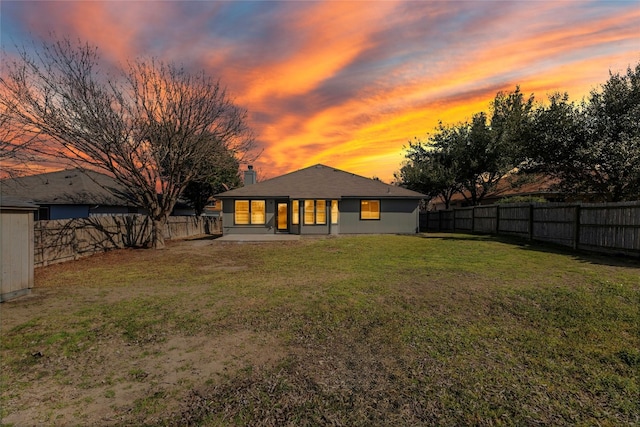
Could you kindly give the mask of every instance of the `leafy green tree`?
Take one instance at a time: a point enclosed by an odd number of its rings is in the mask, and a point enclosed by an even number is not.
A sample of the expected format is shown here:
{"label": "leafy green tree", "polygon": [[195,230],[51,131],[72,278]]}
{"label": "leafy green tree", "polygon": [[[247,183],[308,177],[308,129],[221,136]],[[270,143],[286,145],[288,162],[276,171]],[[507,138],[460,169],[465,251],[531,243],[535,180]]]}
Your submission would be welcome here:
{"label": "leafy green tree", "polygon": [[548,104],[538,106],[533,112],[532,125],[533,130],[524,146],[526,161],[522,164],[521,172],[528,173],[543,173],[559,178],[558,189],[568,193],[578,192],[585,173],[584,162],[588,149],[586,137],[584,130],[584,117],[578,106],[570,101],[567,93],[556,93],[549,96]]}
{"label": "leafy green tree", "polygon": [[592,91],[588,100],[584,106],[585,136],[588,149],[585,153],[583,182],[575,185],[577,189],[601,195],[607,201],[640,200],[640,62],[634,69],[628,68],[626,74],[610,74],[609,80],[598,90]]}
{"label": "leafy green tree", "polygon": [[456,133],[458,138],[451,140],[455,145],[448,148],[456,160],[458,171],[457,181],[461,184],[463,198],[472,206],[478,205],[489,192],[495,187],[506,171],[502,157],[503,153],[495,142],[494,135],[489,125],[486,114],[482,112],[474,115],[471,121],[458,125]]}
{"label": "leafy green tree", "polygon": [[428,195],[430,199],[440,196],[448,210],[453,194],[459,191],[459,185],[456,181],[456,175],[457,171],[454,159],[444,149],[418,141],[409,144],[404,164],[395,175],[396,181],[406,188]]}
{"label": "leafy green tree", "polygon": [[505,174],[521,163],[526,156],[522,146],[531,129],[532,110],[534,99],[532,95],[526,99],[518,87],[512,92],[499,92],[491,104],[492,110],[491,120],[484,112],[475,114],[471,120],[450,126],[440,123],[436,130],[425,143],[410,144],[406,156],[407,160],[396,177],[403,185],[434,197],[438,196],[444,201],[447,208],[453,195],[458,192],[462,194],[469,205],[477,205],[494,189]]}
{"label": "leafy green tree", "polygon": [[526,100],[518,85],[513,92],[498,92],[491,105],[492,114],[490,124],[495,151],[500,153],[500,165],[503,170],[509,170],[519,165],[525,160],[526,156],[524,149],[532,131],[532,119],[535,98],[532,93]]}
{"label": "leafy green tree", "polygon": [[542,171],[559,179],[558,189],[568,194],[579,196],[587,195],[592,199],[607,201],[640,200],[640,63],[634,69],[628,68],[626,74],[610,74],[609,80],[597,90],[593,90],[587,100],[578,105],[569,101],[567,93],[561,94],[557,93],[550,96],[548,105],[541,105],[534,111],[532,128],[526,146],[528,160],[523,169],[527,171]]}
{"label": "leafy green tree", "polygon": [[210,157],[210,164],[205,166],[216,172],[212,175],[209,175],[207,180],[196,180],[189,182],[184,192],[184,196],[191,204],[195,211],[196,215],[201,215],[211,196],[218,193],[241,186],[242,182],[239,172],[239,163],[238,159],[222,147]]}

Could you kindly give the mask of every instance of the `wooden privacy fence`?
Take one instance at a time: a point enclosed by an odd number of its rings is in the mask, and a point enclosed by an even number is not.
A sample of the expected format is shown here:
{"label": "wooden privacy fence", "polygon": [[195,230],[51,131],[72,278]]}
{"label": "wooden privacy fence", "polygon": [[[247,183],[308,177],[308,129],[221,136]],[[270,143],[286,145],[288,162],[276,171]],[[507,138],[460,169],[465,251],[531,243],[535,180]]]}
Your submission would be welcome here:
{"label": "wooden privacy fence", "polygon": [[442,211],[420,213],[420,231],[433,232],[464,232],[519,236],[527,239],[564,245],[574,249],[640,256],[640,202],[627,202],[623,203],[583,204],[542,203],[538,204],[514,204],[479,206]]}
{"label": "wooden privacy fence", "polygon": [[[82,218],[60,220],[36,221],[34,227],[34,267],[76,259],[96,253],[119,248],[143,246],[150,242],[151,230],[151,224],[149,218],[143,215],[107,215]],[[164,235],[166,240],[177,239],[204,234],[221,234],[221,219],[210,217],[182,216],[169,217],[164,231]]]}

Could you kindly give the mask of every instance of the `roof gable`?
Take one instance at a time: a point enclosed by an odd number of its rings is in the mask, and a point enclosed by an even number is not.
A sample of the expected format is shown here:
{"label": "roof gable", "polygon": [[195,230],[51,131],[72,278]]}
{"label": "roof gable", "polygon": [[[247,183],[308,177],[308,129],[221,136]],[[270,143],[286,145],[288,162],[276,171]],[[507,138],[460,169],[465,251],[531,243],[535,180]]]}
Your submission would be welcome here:
{"label": "roof gable", "polygon": [[215,196],[219,198],[282,198],[305,199],[330,199],[353,198],[406,198],[421,199],[427,197],[420,193],[400,187],[387,184],[377,180],[367,178],[327,166],[318,164],[261,182],[221,193]]}

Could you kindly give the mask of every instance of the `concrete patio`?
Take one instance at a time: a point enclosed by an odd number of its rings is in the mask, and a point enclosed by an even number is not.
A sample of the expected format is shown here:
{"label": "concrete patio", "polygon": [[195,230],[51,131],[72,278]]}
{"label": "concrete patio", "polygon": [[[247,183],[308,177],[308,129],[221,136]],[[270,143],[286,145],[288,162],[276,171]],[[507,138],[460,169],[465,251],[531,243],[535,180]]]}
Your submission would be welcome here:
{"label": "concrete patio", "polygon": [[293,241],[300,240],[301,235],[289,234],[231,234],[229,235],[225,235],[218,238],[217,241],[236,242],[264,242],[287,241]]}

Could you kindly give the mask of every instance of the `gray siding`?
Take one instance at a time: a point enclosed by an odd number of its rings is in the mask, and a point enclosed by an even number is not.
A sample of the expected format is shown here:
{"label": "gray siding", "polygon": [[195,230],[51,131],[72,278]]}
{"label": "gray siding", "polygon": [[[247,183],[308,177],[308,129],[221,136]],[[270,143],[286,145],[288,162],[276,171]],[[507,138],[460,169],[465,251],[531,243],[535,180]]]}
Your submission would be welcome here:
{"label": "gray siding", "polygon": [[340,224],[339,229],[341,234],[380,233],[389,233],[412,234],[417,232],[419,224],[418,210],[419,200],[403,199],[398,200],[392,199],[381,199],[381,211],[379,220],[360,220],[360,203],[361,199],[344,199],[339,202],[340,214]]}
{"label": "gray siding", "polygon": [[[290,225],[290,234],[313,235],[340,234],[370,234],[389,233],[412,234],[417,232],[419,225],[418,206],[420,200],[404,199],[382,199],[380,220],[360,220],[360,199],[344,199],[339,201],[339,219],[338,224],[331,224],[331,213],[330,200],[327,200],[327,210],[326,214],[327,224],[319,225],[304,225],[303,199],[300,203],[300,225]],[[276,232],[275,215],[275,201],[271,199],[266,199],[266,225],[234,225],[234,200],[228,198],[223,204],[223,234],[271,234]]]}
{"label": "gray siding", "polygon": [[[267,199],[265,206],[266,215],[265,220],[265,224],[253,225],[234,225],[234,214],[235,200],[231,199],[228,199],[223,202],[223,213],[222,222],[223,234],[273,234],[276,232],[275,215],[275,201],[272,199]],[[254,198],[253,200],[266,200],[262,199]],[[248,200],[246,199],[238,199],[241,200]]]}
{"label": "gray siding", "polygon": [[300,210],[300,227],[301,229],[300,234],[305,235],[324,235],[329,234],[330,230],[330,206],[331,202],[330,200],[326,200],[327,203],[325,211],[326,224],[322,224],[304,225],[304,198],[300,202],[301,209]]}

